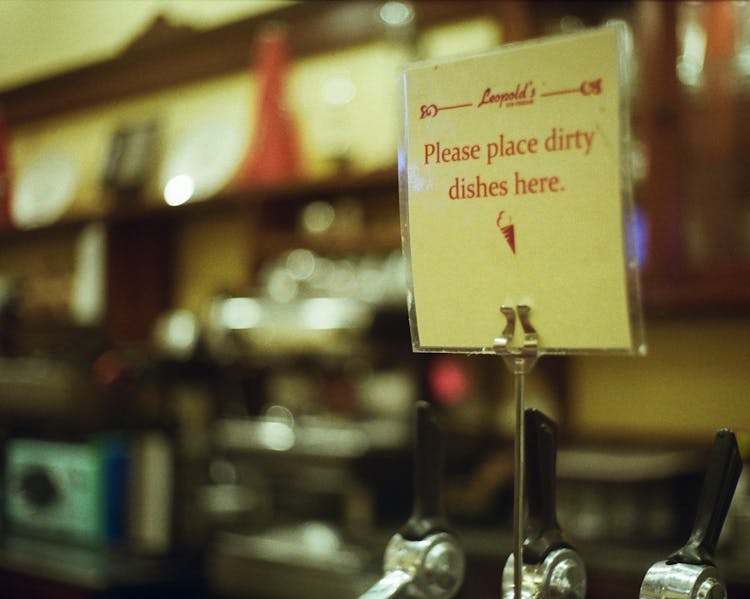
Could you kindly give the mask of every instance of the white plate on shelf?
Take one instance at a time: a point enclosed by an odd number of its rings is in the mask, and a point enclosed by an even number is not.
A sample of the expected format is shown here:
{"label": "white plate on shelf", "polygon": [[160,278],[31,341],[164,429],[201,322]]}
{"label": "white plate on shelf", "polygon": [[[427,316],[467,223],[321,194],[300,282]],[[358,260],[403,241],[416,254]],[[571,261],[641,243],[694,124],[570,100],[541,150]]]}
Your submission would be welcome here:
{"label": "white plate on shelf", "polygon": [[227,185],[236,172],[245,154],[248,139],[246,123],[224,116],[217,115],[197,122],[181,133],[175,142],[168,150],[160,172],[160,185],[168,204],[177,205],[193,200],[201,200],[215,195]]}
{"label": "white plate on shelf", "polygon": [[39,153],[26,166],[21,168],[15,182],[13,193],[11,197],[11,220],[18,229],[29,229],[46,226],[52,224],[60,219],[73,202],[78,184],[79,176],[78,167],[71,157],[59,150],[46,150]]}

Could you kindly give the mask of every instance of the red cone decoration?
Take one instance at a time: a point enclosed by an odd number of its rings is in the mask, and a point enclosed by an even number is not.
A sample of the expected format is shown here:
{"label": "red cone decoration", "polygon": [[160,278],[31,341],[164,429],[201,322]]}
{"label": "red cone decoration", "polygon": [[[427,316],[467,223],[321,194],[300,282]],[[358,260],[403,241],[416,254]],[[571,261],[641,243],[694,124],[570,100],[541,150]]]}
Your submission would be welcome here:
{"label": "red cone decoration", "polygon": [[257,123],[250,151],[238,174],[241,183],[245,185],[274,183],[300,177],[300,154],[296,128],[291,115],[287,109],[285,99],[285,84],[289,60],[289,40],[286,31],[280,27],[275,27],[262,33],[258,39],[254,61],[254,68],[259,84],[259,108],[257,116]]}

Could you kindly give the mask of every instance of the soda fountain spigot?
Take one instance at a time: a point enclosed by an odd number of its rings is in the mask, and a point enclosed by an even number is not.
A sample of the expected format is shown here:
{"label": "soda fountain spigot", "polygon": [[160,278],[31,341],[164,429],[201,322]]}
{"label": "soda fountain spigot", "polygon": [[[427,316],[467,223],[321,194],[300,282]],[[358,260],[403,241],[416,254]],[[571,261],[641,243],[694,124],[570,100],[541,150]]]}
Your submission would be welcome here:
{"label": "soda fountain spigot", "polygon": [[442,504],[440,485],[443,462],[443,437],[430,406],[425,402],[418,402],[416,413],[416,429],[414,455],[414,501],[412,515],[402,529],[391,538],[385,550],[383,577],[362,595],[360,599],[406,598],[411,599],[449,599],[455,596],[462,584],[465,570],[464,554],[455,536],[449,529],[445,521]]}
{"label": "soda fountain spigot", "polygon": [[653,564],[644,577],[640,591],[640,599],[727,599],[726,588],[713,557],[734,493],[742,468],[742,462],[734,432],[723,428],[716,434],[707,470],[698,504],[696,518],[692,532],[687,543],[665,560]]}
{"label": "soda fountain spigot", "polygon": [[[557,428],[554,422],[538,410],[528,409],[524,411],[525,447],[525,470],[527,514],[522,555],[523,559],[520,596],[524,599],[584,599],[586,591],[586,578],[585,567],[580,556],[565,539],[557,521],[555,495],[556,475]],[[512,599],[516,596],[514,576],[514,555],[511,554],[505,564],[502,579],[502,595],[504,599]]]}

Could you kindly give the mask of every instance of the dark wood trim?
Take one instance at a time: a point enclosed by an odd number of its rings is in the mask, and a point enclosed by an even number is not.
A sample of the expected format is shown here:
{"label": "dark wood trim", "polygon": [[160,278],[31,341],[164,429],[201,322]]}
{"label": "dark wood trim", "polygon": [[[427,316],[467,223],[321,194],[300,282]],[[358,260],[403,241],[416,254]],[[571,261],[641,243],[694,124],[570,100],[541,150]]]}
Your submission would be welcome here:
{"label": "dark wood trim", "polygon": [[204,200],[188,202],[180,206],[172,207],[163,202],[157,205],[134,202],[117,206],[103,218],[108,222],[120,222],[178,218],[182,216],[204,215],[232,208],[238,208],[304,198],[313,199],[366,193],[370,195],[379,192],[393,193],[394,201],[397,196],[397,173],[394,167],[360,175],[355,174],[336,176],[314,181],[294,181],[271,186],[244,187],[224,191],[213,197]]}
{"label": "dark wood trim", "polygon": [[172,300],[171,293],[173,288],[172,273],[172,236],[169,229],[165,230],[164,223],[150,221],[111,223],[108,228],[107,269],[107,304],[106,327],[110,339],[121,345],[143,342],[151,335],[157,317],[169,308]]}
{"label": "dark wood trim", "polygon": [[637,105],[639,130],[638,134],[644,143],[649,163],[649,175],[643,183],[641,201],[654,241],[644,269],[644,280],[648,285],[653,281],[664,283],[681,277],[684,271],[684,256],[682,223],[681,154],[677,149],[683,146],[681,91],[673,60],[678,54],[676,3],[640,3],[638,15],[642,57],[641,89],[649,91],[640,94]]}
{"label": "dark wood trim", "polygon": [[[377,15],[381,2],[367,1],[330,1],[309,0],[274,11],[254,16],[209,30],[197,30],[169,25],[160,17],[119,56],[71,71],[0,92],[0,106],[10,127],[103,103],[118,101],[136,95],[250,68],[253,41],[260,31],[271,24],[280,24],[288,28],[293,57],[297,58],[335,50],[386,38],[386,27]],[[417,28],[481,14],[499,16],[498,3],[470,1],[415,2]]]}
{"label": "dark wood trim", "polygon": [[645,279],[643,287],[645,308],[648,315],[652,317],[724,317],[747,316],[750,303],[750,265],[737,259],[728,261],[718,260],[699,271],[682,273],[680,277],[659,279],[652,277]]}

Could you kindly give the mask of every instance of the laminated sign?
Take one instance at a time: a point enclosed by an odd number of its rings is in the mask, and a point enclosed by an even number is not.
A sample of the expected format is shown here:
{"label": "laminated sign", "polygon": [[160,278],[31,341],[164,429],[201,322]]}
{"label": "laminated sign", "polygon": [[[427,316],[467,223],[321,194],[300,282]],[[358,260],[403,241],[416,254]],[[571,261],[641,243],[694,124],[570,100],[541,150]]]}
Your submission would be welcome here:
{"label": "laminated sign", "polygon": [[565,36],[507,46],[483,55],[410,65],[403,71],[404,127],[400,155],[402,237],[408,264],[410,318],[414,351],[493,352],[492,343],[506,324],[499,306],[529,305],[541,353],[642,352],[641,318],[630,210],[630,146],[625,87],[628,31],[622,24]]}

